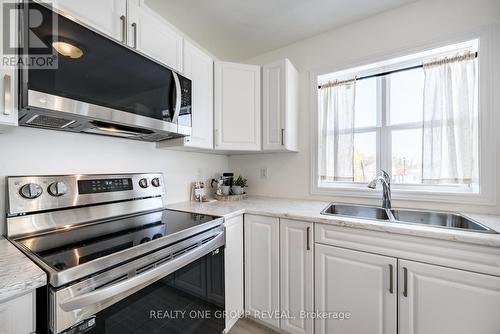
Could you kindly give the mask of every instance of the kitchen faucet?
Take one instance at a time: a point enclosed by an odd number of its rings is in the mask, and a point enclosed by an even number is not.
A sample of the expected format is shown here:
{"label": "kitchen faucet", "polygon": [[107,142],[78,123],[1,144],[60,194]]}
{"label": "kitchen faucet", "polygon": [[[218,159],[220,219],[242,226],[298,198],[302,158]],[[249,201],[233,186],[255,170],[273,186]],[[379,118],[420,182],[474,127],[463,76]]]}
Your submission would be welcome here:
{"label": "kitchen faucet", "polygon": [[382,207],[386,209],[391,209],[391,194],[390,177],[388,173],[386,171],[382,170],[380,174],[375,177],[368,185],[369,188],[374,189],[375,189],[379,180],[383,187],[383,196]]}

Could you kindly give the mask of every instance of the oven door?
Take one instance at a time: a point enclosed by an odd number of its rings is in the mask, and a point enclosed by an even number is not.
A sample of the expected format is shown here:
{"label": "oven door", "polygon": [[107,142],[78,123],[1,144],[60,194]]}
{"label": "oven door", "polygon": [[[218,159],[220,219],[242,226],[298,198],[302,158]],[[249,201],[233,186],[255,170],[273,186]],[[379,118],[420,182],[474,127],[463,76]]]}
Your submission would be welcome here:
{"label": "oven door", "polygon": [[[22,13],[21,39],[24,43],[21,48],[22,57],[34,57],[52,54],[55,60],[52,66],[40,66],[30,63],[20,68],[21,83],[20,96],[21,109],[19,123],[23,126],[29,126],[68,131],[119,136],[146,140],[165,137],[155,136],[157,132],[183,135],[191,135],[191,81],[174,71],[121,42],[109,38],[39,3],[25,1]],[[82,52],[78,57],[71,58],[58,53],[54,43],[65,43],[77,48]],[[44,41],[42,49],[37,41]]]}
{"label": "oven door", "polygon": [[224,232],[222,228],[217,228],[183,241],[81,282],[50,293],[50,327],[52,333],[104,333],[108,334],[143,333],[222,333],[225,327],[224,308]]}

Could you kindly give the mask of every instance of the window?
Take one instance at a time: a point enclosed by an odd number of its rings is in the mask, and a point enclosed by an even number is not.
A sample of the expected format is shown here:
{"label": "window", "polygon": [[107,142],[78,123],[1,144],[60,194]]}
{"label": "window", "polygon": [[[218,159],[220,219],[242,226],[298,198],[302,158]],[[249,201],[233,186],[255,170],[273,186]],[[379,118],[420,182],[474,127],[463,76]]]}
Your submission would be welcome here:
{"label": "window", "polygon": [[392,178],[393,189],[408,193],[427,192],[460,193],[478,194],[480,190],[479,103],[479,39],[468,41],[398,58],[317,76],[317,152],[315,156],[314,187],[319,190],[340,189],[366,189],[366,185],[381,170],[388,171]]}

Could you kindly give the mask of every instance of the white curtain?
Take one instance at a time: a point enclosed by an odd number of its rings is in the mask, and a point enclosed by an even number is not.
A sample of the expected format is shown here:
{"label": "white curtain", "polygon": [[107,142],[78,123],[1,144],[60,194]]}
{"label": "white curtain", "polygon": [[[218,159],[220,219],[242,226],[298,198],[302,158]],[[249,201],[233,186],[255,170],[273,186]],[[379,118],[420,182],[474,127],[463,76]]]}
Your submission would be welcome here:
{"label": "white curtain", "polygon": [[319,178],[323,181],[353,181],[354,126],[355,94],[355,80],[345,82],[333,83],[321,88],[319,94]]}
{"label": "white curtain", "polygon": [[476,165],[473,157],[477,157],[477,135],[478,127],[476,94],[477,84],[477,59],[470,54],[452,59],[448,59],[424,65],[425,79],[424,83],[423,128],[423,183],[430,184],[441,184],[445,183],[458,184],[472,184]]}

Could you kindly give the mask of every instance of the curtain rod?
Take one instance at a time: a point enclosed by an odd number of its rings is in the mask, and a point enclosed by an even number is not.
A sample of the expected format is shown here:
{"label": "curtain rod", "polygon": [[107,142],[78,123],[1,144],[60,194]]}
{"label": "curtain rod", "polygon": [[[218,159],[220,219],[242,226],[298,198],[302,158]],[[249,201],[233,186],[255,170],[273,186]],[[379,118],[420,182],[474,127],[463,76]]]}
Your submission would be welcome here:
{"label": "curtain rod", "polygon": [[[358,81],[377,77],[384,76],[400,72],[402,72],[415,69],[422,68],[424,67],[424,63],[419,65],[412,66],[410,67],[402,68],[390,71],[374,74],[361,77],[358,77],[354,80]],[[474,52],[474,58],[478,58],[478,52]],[[318,85],[318,89],[321,89],[323,85]],[[328,85],[328,83],[324,84],[324,85]]]}

